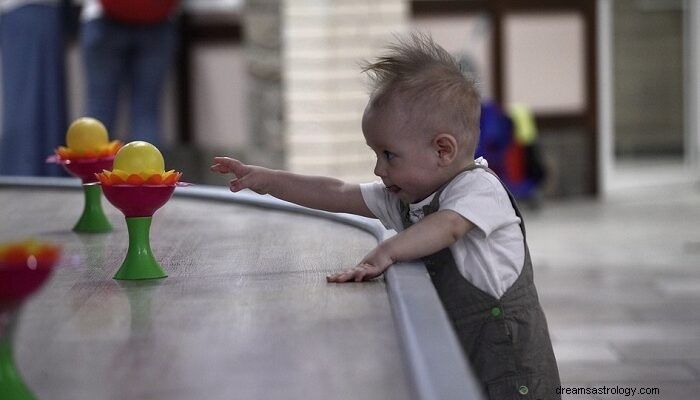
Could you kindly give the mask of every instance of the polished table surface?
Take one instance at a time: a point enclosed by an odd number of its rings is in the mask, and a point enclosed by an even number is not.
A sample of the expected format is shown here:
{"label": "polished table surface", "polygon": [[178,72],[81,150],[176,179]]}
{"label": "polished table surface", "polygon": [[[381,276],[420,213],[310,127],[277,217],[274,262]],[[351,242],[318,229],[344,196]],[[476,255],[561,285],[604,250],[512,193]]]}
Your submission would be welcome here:
{"label": "polished table surface", "polygon": [[78,189],[0,187],[0,242],[32,237],[61,244],[65,254],[49,282],[21,309],[14,352],[21,374],[40,399],[82,400],[143,399],[409,399],[413,397],[391,311],[384,280],[355,284],[326,284],[325,274],[353,265],[377,243],[371,234],[347,225],[317,217],[217,201],[174,197],[152,218],[151,243],[155,257],[170,276],[162,280],[118,281],[111,279],[125,256],[128,241],[124,217],[103,199],[103,207],[115,230],[104,234],[76,234],[70,230],[82,211],[83,197]]}

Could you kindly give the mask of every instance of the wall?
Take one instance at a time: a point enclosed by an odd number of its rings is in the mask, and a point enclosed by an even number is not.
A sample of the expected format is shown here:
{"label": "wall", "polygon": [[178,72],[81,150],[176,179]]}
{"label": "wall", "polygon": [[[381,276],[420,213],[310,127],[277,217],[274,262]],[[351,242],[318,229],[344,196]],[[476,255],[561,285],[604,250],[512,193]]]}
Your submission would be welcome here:
{"label": "wall", "polygon": [[[490,32],[489,21],[477,15],[409,19],[407,2],[399,0],[365,1],[336,0],[320,2],[308,0],[285,1],[252,0],[244,11],[245,45],[239,41],[193,41],[192,94],[193,147],[176,146],[177,124],[175,86],[171,78],[167,91],[164,115],[167,159],[197,181],[214,182],[206,169],[213,154],[230,154],[248,161],[299,172],[329,175],[353,181],[375,179],[372,174],[373,155],[365,145],[360,130],[361,115],[367,98],[367,89],[358,65],[362,59],[371,59],[394,33],[402,32],[409,26],[430,31],[438,42],[457,54],[469,54],[481,74],[482,92],[487,99],[492,91]],[[513,18],[505,34],[511,46],[504,58],[513,60],[505,73],[509,77],[504,90],[509,101],[525,101],[541,112],[555,112],[564,103],[563,112],[580,108],[582,94],[581,71],[576,68],[581,56],[580,22],[569,15],[547,14]],[[581,158],[587,144],[576,130],[544,131],[542,137],[553,173],[548,191],[552,195],[584,193],[581,188],[571,187],[571,182],[585,180],[592,167]],[[72,117],[81,115],[83,83],[79,51],[73,43],[69,52],[70,101]],[[232,7],[241,7],[237,2],[215,1],[205,7],[223,6],[229,13]],[[123,114],[115,136],[127,139],[126,119]],[[539,75],[551,78],[542,85],[528,71],[550,71]],[[197,2],[191,0],[190,7],[195,10]],[[563,62],[567,68],[556,69]]]}

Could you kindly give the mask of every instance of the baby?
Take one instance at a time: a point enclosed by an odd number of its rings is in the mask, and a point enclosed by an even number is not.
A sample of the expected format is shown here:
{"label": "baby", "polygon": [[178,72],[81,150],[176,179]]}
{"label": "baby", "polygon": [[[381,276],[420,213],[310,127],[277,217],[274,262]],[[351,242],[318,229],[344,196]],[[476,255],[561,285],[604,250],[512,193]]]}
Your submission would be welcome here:
{"label": "baby", "polygon": [[328,282],[364,281],[378,277],[395,262],[422,259],[467,356],[488,397],[493,400],[514,399],[558,399],[559,377],[545,318],[538,299],[522,219],[514,199],[482,158],[473,160],[479,133],[480,99],[474,82],[464,75],[453,57],[426,35],[413,34],[389,46],[387,54],[362,69],[370,74],[374,86],[362,120],[362,130],[368,145],[376,155],[375,173],[382,181],[356,185],[331,178],[301,175],[244,164],[231,158],[215,157],[211,171],[235,174],[229,186],[233,193],[246,188],[304,206],[334,212],[350,213],[378,219],[388,228],[396,230],[398,234],[379,244],[354,267],[327,277]]}

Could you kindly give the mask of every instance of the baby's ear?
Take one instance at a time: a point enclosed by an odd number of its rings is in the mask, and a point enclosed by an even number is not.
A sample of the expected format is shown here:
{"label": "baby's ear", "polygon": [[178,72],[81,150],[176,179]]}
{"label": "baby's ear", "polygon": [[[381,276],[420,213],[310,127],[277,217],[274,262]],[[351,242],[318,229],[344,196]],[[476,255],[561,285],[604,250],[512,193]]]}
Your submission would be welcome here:
{"label": "baby's ear", "polygon": [[439,165],[444,166],[448,165],[456,158],[458,151],[458,145],[457,141],[453,135],[446,133],[439,133],[433,140],[433,146],[437,153],[438,157],[438,161]]}

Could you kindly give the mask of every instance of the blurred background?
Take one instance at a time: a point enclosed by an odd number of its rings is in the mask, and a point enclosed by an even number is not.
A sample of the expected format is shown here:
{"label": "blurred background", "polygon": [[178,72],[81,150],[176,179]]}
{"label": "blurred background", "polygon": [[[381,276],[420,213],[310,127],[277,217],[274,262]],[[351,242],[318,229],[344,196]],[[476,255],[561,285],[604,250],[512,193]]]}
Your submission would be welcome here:
{"label": "blurred background", "polygon": [[[358,63],[376,56],[392,35],[416,29],[429,33],[478,78],[483,99],[481,151],[528,207],[526,218],[539,289],[548,316],[565,386],[625,385],[662,388],[661,395],[644,398],[695,399],[700,388],[700,203],[698,154],[700,147],[700,2],[689,0],[249,0],[184,0],[172,17],[178,30],[175,57],[164,89],[162,145],[167,167],[183,171],[186,181],[224,185],[227,179],[207,172],[213,155],[231,155],[250,163],[305,173],[333,176],[356,182],[372,180],[373,155],[362,138],[360,124],[368,89]],[[71,3],[65,44],[66,98],[68,121],[85,114],[85,72],[78,35],[81,3]],[[110,136],[129,139],[128,108],[121,102],[119,118]],[[579,399],[609,399],[615,396],[564,396]]]}
{"label": "blurred background", "polygon": [[[166,84],[161,112],[163,150],[171,168],[183,170],[190,181],[220,184],[206,169],[213,154],[231,154],[249,162],[306,173],[324,174],[359,182],[372,179],[372,154],[364,144],[359,123],[368,92],[358,66],[362,59],[371,59],[394,34],[416,29],[428,32],[477,76],[485,103],[491,102],[506,114],[513,105],[524,105],[534,118],[539,161],[545,176],[537,182],[538,194],[551,198],[603,196],[635,187],[696,180],[698,176],[698,52],[697,35],[699,20],[695,2],[678,0],[479,1],[475,0],[288,1],[184,0],[173,17],[177,28],[177,48]],[[72,3],[65,46],[67,121],[85,115],[85,70],[78,38],[80,3]],[[129,139],[128,108],[122,101],[112,136]]]}

